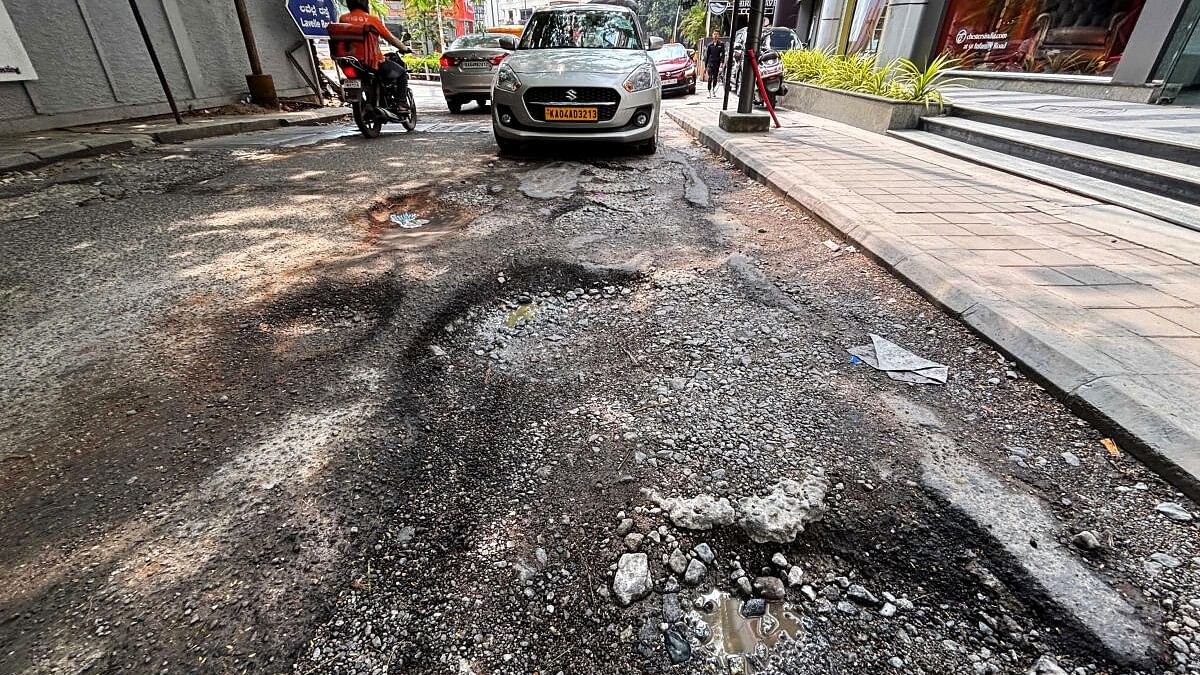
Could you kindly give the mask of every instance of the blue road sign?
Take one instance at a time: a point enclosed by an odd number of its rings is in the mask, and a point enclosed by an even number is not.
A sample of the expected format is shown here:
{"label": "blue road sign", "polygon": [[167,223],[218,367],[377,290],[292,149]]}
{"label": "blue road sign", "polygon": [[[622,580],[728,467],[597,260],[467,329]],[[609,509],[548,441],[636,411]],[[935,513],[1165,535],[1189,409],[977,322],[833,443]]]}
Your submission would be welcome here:
{"label": "blue road sign", "polygon": [[286,8],[296,23],[305,38],[321,38],[328,37],[327,25],[337,20],[338,15],[333,0],[285,0]]}

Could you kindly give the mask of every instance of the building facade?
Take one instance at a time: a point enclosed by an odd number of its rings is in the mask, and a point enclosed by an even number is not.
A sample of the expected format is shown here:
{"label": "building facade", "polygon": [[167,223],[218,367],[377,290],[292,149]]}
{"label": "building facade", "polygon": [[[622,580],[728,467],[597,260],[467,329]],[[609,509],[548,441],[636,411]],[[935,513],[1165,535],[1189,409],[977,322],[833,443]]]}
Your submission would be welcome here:
{"label": "building facade", "polygon": [[[127,0],[0,0],[0,123],[0,134],[99,122],[168,113],[168,107]],[[184,111],[236,102],[248,92],[245,77],[251,70],[232,0],[136,0],[174,96]],[[311,77],[311,66],[299,30],[281,0],[246,0],[264,71],[272,76],[281,97],[312,93],[285,54],[290,48]],[[29,67],[13,65],[24,57]]]}
{"label": "building facade", "polygon": [[876,54],[884,61],[903,56],[922,63],[941,53],[951,56],[978,86],[1101,97],[1143,102],[1191,98],[1200,87],[1200,0],[781,0],[774,17],[778,25],[793,26],[809,46],[842,52]]}

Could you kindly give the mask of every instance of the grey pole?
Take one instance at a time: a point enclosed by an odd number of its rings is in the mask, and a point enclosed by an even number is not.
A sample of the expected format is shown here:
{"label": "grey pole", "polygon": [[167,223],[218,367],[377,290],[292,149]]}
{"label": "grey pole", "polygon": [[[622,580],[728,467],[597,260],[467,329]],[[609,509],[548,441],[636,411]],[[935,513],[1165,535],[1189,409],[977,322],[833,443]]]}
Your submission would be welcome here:
{"label": "grey pole", "polygon": [[751,50],[757,51],[761,40],[762,18],[764,7],[764,0],[750,0],[749,22],[747,28],[747,35],[740,74],[738,112],[742,114],[750,114],[753,110],[753,96],[754,90],[757,85],[751,58]]}

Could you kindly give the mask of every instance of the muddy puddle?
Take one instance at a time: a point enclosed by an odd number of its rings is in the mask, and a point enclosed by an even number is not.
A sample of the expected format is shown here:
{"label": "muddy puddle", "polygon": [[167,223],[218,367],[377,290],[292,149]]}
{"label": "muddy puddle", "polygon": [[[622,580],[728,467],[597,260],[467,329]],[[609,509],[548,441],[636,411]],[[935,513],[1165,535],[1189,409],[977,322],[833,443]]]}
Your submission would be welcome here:
{"label": "muddy puddle", "polygon": [[389,198],[376,203],[367,212],[368,240],[386,248],[399,249],[414,249],[431,245],[463,228],[477,216],[476,212],[439,196],[435,190],[422,190],[398,197]]}
{"label": "muddy puddle", "polygon": [[758,671],[756,665],[765,656],[767,651],[782,639],[795,640],[803,629],[799,614],[794,611],[789,603],[777,602],[767,603],[765,611],[761,616],[743,616],[743,601],[724,592],[714,590],[700,598],[700,614],[708,629],[702,643],[731,674],[745,673],[749,674]]}

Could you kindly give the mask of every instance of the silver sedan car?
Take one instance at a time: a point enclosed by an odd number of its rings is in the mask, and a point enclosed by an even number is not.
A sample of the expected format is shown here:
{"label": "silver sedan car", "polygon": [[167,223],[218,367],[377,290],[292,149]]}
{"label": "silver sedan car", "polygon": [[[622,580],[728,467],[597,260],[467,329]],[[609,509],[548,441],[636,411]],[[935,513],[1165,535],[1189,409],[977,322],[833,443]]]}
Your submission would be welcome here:
{"label": "silver sedan car", "polygon": [[511,52],[501,47],[499,43],[502,34],[473,34],[460,37],[440,57],[440,73],[441,85],[448,108],[453,113],[458,113],[464,104],[473,100],[481,107],[490,99],[495,69]]}
{"label": "silver sedan car", "polygon": [[661,98],[660,77],[648,51],[662,46],[661,38],[648,38],[635,13],[625,7],[603,4],[555,5],[538,9],[531,16],[519,43],[503,37],[501,45],[515,47],[515,52],[501,63],[496,72],[493,94],[493,132],[502,153],[514,150],[523,142],[552,140],[602,141],[632,144],[645,154],[656,152]]}

